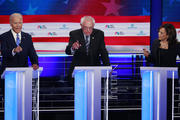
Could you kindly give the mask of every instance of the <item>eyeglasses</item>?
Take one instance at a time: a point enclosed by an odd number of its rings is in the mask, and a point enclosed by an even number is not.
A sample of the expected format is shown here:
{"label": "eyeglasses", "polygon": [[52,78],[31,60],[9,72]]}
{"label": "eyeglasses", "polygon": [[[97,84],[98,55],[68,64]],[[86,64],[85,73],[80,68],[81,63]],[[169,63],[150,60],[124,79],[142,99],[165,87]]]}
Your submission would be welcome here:
{"label": "eyeglasses", "polygon": [[92,27],[82,26],[84,30],[92,30],[94,28]]}

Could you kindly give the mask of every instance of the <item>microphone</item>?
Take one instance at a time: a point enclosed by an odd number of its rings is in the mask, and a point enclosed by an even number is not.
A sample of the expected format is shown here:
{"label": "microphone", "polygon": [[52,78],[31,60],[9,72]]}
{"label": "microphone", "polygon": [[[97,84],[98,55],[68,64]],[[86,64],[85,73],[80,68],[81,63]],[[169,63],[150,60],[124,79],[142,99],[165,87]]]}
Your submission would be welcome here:
{"label": "microphone", "polygon": [[158,56],[158,66],[160,66],[161,57],[160,59],[161,56],[160,55],[160,47],[161,45],[159,41],[158,50],[157,48]]}

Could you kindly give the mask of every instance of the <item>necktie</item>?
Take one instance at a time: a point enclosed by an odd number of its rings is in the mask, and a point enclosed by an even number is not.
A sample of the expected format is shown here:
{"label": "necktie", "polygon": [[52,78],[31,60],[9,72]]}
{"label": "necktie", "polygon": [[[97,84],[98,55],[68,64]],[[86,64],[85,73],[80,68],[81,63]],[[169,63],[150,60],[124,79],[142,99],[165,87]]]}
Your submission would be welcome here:
{"label": "necktie", "polygon": [[89,43],[88,38],[90,36],[86,36],[85,40],[86,52],[88,56]]}
{"label": "necktie", "polygon": [[20,42],[19,34],[17,32],[17,36],[16,41],[17,46],[19,46]]}

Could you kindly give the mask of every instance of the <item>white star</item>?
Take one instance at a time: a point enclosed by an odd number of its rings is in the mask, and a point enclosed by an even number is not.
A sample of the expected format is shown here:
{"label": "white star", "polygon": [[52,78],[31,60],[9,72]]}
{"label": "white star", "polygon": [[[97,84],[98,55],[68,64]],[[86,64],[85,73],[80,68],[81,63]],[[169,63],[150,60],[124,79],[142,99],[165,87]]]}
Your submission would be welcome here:
{"label": "white star", "polygon": [[23,13],[27,14],[28,15],[34,15],[36,10],[38,9],[38,7],[34,8],[33,9],[31,4],[30,2],[28,10],[24,11]]}
{"label": "white star", "polygon": [[67,4],[68,4],[69,0],[65,0],[64,3]]}
{"label": "white star", "polygon": [[119,11],[118,10],[123,7],[115,3],[115,0],[111,0],[111,2],[109,3],[105,2],[101,3],[106,7],[105,17],[107,15],[111,15],[112,14],[118,16],[119,16]]}

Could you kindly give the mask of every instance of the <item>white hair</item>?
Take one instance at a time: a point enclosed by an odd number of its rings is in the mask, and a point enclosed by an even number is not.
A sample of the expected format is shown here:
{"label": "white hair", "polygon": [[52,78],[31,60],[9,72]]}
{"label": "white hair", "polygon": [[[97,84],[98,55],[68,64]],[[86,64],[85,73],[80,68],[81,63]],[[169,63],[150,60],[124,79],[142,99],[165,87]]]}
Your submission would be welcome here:
{"label": "white hair", "polygon": [[93,17],[89,16],[83,16],[80,21],[80,24],[83,24],[85,20],[92,20],[92,21],[95,26],[95,19]]}
{"label": "white hair", "polygon": [[13,18],[14,17],[18,17],[22,19],[23,21],[23,18],[21,14],[19,13],[14,13],[10,15],[9,19],[10,21],[9,20],[10,24]]}

